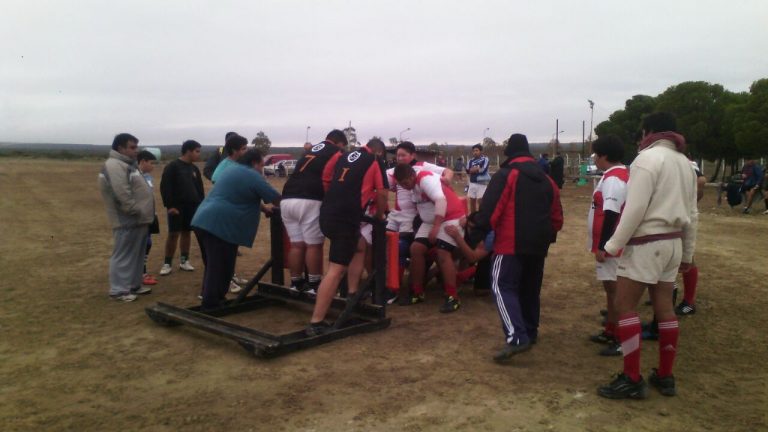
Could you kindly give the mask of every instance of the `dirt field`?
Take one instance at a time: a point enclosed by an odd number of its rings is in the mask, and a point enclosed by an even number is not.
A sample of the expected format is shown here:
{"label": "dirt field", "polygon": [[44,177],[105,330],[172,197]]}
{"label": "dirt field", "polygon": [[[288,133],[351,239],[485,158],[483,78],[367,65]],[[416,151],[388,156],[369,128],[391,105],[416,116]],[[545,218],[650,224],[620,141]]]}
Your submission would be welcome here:
{"label": "dirt field", "polygon": [[[466,285],[462,309],[455,314],[439,315],[440,295],[431,290],[427,303],[409,308],[391,307],[392,327],[381,332],[357,336],[273,360],[256,360],[232,342],[183,327],[167,328],[156,325],[144,313],[145,306],[160,301],[186,306],[195,304],[203,272],[197,245],[193,246],[194,273],[175,271],[156,285],[152,294],[125,305],[108,300],[107,266],[111,248],[111,234],[96,183],[100,162],[0,159],[0,357],[0,431],[76,430],[223,431],[429,431],[434,430],[495,431],[745,431],[768,430],[768,337],[768,216],[745,215],[715,205],[715,189],[708,189],[703,203],[697,257],[701,272],[697,315],[681,320],[680,349],[676,365],[679,395],[668,399],[653,391],[646,401],[610,401],[597,397],[595,390],[621,368],[621,358],[601,358],[587,336],[598,330],[603,291],[595,280],[591,255],[584,251],[585,222],[591,189],[567,185],[564,191],[565,226],[548,259],[542,295],[542,324],[538,345],[506,367],[493,364],[491,356],[503,341],[498,317],[490,298],[474,298]],[[239,317],[237,322],[275,324],[292,330],[303,327],[310,317],[308,310]],[[250,277],[267,257],[268,228],[262,224],[256,249],[245,251],[237,269]],[[643,374],[657,364],[657,346],[652,342],[643,345]],[[162,262],[163,235],[155,236],[150,265],[156,275]],[[644,318],[650,318],[649,307],[642,307]]]}

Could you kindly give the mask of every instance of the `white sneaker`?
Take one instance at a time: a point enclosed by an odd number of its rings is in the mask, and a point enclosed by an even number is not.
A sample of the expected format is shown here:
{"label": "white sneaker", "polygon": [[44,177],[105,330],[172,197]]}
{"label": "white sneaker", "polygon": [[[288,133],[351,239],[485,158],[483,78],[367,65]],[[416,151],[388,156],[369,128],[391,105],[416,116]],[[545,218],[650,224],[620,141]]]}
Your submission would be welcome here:
{"label": "white sneaker", "polygon": [[244,285],[248,283],[249,281],[250,280],[246,279],[240,277],[239,278],[237,274],[234,274],[232,278],[232,281],[237,284],[240,285]]}
{"label": "white sneaker", "polygon": [[142,286],[137,289],[131,291],[131,294],[136,295],[142,295],[149,294],[153,291],[150,287],[144,286]]}
{"label": "white sneaker", "polygon": [[171,273],[172,271],[172,266],[166,263],[160,268],[162,269],[158,272],[161,276],[165,276]]}
{"label": "white sneaker", "polygon": [[137,296],[133,294],[127,293],[129,294],[111,295],[110,294],[110,298],[118,302],[125,303],[135,301],[137,298]]}
{"label": "white sneaker", "polygon": [[179,267],[181,270],[188,271],[194,271],[195,269],[189,262],[188,260],[181,263],[180,262]]}
{"label": "white sneaker", "polygon": [[233,281],[231,281],[229,287],[229,292],[234,294],[238,293],[242,290],[241,286],[240,286]]}
{"label": "white sneaker", "polygon": [[762,213],[764,215],[768,215],[768,210],[767,210]]}

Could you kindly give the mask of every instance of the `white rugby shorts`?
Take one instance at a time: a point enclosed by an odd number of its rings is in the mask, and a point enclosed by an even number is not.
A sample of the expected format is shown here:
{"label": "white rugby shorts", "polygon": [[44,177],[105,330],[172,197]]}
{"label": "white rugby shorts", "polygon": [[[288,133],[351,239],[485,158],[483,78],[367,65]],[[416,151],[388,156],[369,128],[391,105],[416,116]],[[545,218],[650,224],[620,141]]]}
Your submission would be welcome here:
{"label": "white rugby shorts", "polygon": [[653,284],[660,282],[674,282],[676,278],[682,258],[682,239],[660,240],[638,245],[627,245],[618,259],[617,276],[625,277],[642,283]]}
{"label": "white rugby shorts", "polygon": [[320,207],[323,202],[316,200],[294,198],[290,198],[281,201],[280,206],[282,220],[290,241],[296,243],[303,242],[309,245],[323,244],[325,238],[320,228],[319,221]]}
{"label": "white rugby shorts", "polygon": [[472,183],[470,182],[467,193],[468,198],[477,199],[481,199],[486,191],[487,185],[485,184]]}

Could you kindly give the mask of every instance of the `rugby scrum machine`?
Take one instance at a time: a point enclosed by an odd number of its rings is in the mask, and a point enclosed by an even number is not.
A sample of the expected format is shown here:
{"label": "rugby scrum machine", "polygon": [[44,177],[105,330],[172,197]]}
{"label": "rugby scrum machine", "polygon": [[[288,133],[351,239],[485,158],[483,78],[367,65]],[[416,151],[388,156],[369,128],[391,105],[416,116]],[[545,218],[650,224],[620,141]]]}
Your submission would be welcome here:
{"label": "rugby scrum machine", "polygon": [[[303,329],[283,334],[275,334],[225,321],[225,316],[272,307],[290,307],[305,304],[314,304],[316,295],[289,289],[284,284],[285,251],[284,230],[278,208],[270,219],[271,256],[242,290],[236,298],[227,300],[218,309],[203,311],[200,305],[184,308],[160,302],[146,308],[147,315],[158,324],[166,326],[186,325],[213,334],[234,340],[248,352],[259,358],[269,358],[322,344],[353,335],[386,329],[392,320],[386,316],[385,286],[387,282],[387,235],[384,222],[367,219],[373,226],[373,272],[361,285],[357,293],[351,297],[334,297],[330,309],[339,313],[332,329],[328,333],[309,337]],[[271,270],[271,283],[260,280]],[[371,294],[373,303],[362,302]],[[341,293],[345,296],[346,284],[342,283]]]}

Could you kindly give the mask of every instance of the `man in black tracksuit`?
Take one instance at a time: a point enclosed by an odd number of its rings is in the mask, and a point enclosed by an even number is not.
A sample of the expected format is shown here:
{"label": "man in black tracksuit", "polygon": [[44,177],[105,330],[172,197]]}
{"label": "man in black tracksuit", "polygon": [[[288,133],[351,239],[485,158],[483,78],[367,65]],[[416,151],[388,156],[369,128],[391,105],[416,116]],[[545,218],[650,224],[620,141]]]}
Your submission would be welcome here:
{"label": "man in black tracksuit", "polygon": [[509,158],[501,164],[499,171],[494,174],[487,188],[471,237],[474,245],[490,231],[495,230],[491,275],[493,290],[506,339],[506,345],[493,359],[500,363],[506,363],[515,354],[525,351],[536,341],[539,321],[540,293],[545,258],[550,244],[555,241],[557,232],[562,228],[563,218],[558,187],[542,169],[530,153],[526,135],[512,134],[504,153]]}

